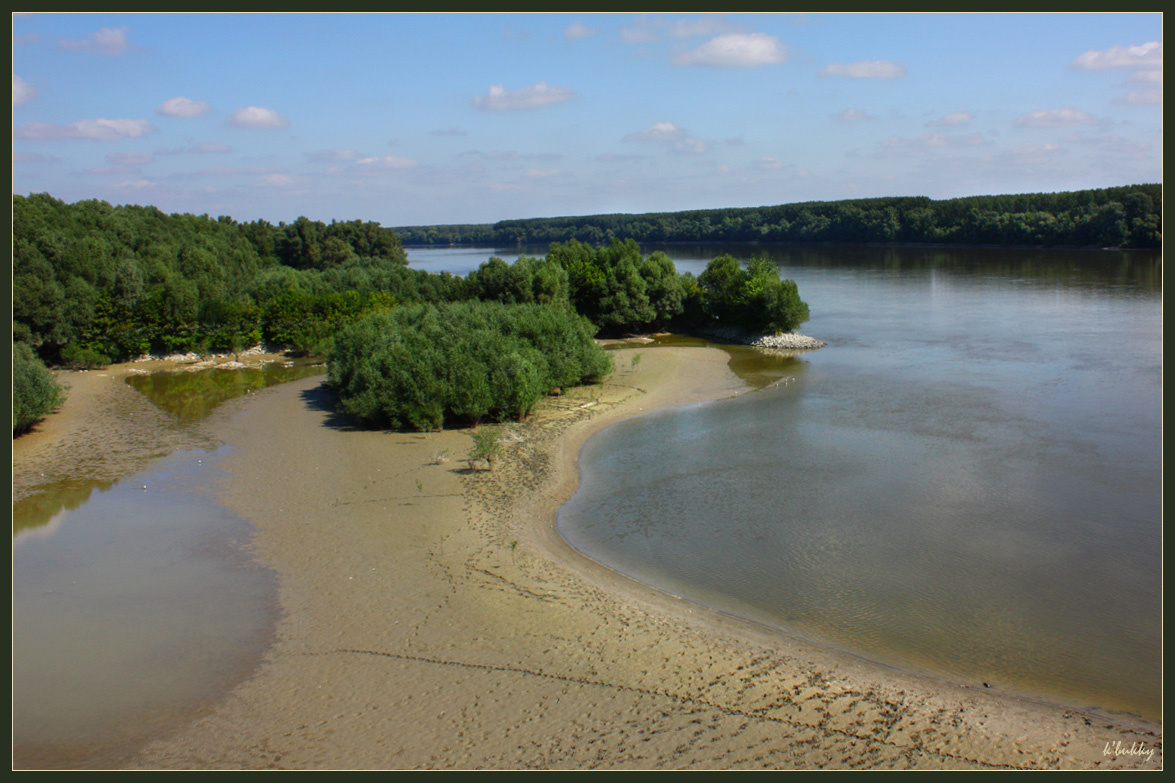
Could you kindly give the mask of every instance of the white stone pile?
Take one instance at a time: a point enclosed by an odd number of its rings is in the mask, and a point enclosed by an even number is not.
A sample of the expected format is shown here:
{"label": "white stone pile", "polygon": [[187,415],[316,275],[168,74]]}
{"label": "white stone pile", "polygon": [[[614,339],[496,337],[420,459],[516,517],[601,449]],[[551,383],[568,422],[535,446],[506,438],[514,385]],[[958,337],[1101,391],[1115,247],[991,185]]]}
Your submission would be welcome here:
{"label": "white stone pile", "polygon": [[793,352],[817,349],[826,346],[824,342],[808,336],[792,332],[784,333],[753,333],[732,327],[717,327],[703,331],[703,335],[728,342],[747,345],[773,353],[783,351]]}

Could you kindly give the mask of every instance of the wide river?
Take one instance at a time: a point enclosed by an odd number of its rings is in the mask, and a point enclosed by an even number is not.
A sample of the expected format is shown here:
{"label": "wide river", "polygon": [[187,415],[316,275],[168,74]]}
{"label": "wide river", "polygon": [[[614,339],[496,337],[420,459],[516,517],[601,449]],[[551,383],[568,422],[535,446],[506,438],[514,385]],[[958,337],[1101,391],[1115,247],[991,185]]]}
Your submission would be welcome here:
{"label": "wide river", "polygon": [[[813,316],[801,329],[829,346],[794,358],[762,357],[746,349],[733,352],[732,365],[762,389],[733,399],[631,419],[600,432],[581,453],[582,487],[559,514],[559,530],[572,545],[597,561],[663,590],[884,664],[1053,702],[1161,718],[1161,456],[1162,318],[1161,254],[1102,251],[674,246],[665,248],[680,270],[698,274],[719,253],[769,252],[796,283]],[[274,625],[274,580],[247,558],[248,525],[215,503],[223,448],[173,454],[114,485],[78,479],[48,486],[13,506],[13,746],[17,766],[117,766],[145,739],[166,730],[249,674]],[[231,371],[137,377],[133,384],[182,425],[234,393],[316,371],[274,368],[261,375]],[[494,254],[513,261],[517,252],[465,249],[408,249],[412,267],[465,275]]]}
{"label": "wide river", "polygon": [[[841,247],[666,246],[679,270],[699,274],[715,255],[768,253],[796,283],[813,316],[800,330],[829,343],[820,350],[760,366],[777,381],[739,398],[631,419],[600,432],[580,453],[581,488],[559,514],[559,531],[576,549],[614,569],[676,595],[895,667],[1061,704],[1161,717],[1161,468],[1162,316],[1161,255],[1153,253],[1076,250]],[[464,274],[493,250],[409,250],[413,265]]]}

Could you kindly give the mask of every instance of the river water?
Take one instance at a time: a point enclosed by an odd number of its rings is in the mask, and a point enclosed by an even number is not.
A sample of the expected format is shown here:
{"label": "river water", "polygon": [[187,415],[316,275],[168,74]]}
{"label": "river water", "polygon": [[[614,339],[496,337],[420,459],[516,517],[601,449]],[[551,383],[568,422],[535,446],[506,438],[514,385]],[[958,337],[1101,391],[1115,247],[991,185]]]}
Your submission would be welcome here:
{"label": "river water", "polygon": [[[250,674],[271,640],[277,609],[275,575],[255,563],[248,550],[252,527],[219,504],[214,491],[227,479],[220,466],[228,448],[210,443],[207,448],[184,449],[135,468],[131,475],[94,479],[82,475],[36,487],[13,506],[12,573],[12,682],[13,764],[15,768],[111,768],[123,765],[142,744],[182,725]],[[259,368],[133,375],[127,380],[165,412],[168,427],[192,429],[221,402],[254,389],[323,372],[310,363],[272,364]]]}
{"label": "river water", "polygon": [[[796,283],[813,316],[800,330],[829,343],[826,348],[789,359],[763,360],[776,381],[752,395],[628,420],[599,433],[580,453],[581,488],[559,514],[559,531],[575,548],[614,569],[673,594],[876,661],[954,681],[1056,703],[1161,719],[1161,458],[1162,324],[1161,256],[1157,253],[1087,250],[706,246],[662,246],[681,270],[699,274],[715,255],[768,253]],[[495,251],[409,251],[414,263],[464,273]]]}
{"label": "river water", "polygon": [[[813,315],[801,330],[828,342],[828,347],[790,359],[732,355],[732,365],[762,389],[735,399],[631,419],[600,432],[582,450],[580,489],[559,515],[560,532],[581,552],[658,588],[882,663],[1065,704],[1161,717],[1161,461],[1162,297],[1160,254],[1086,251],[666,246],[680,270],[699,274],[718,253],[769,252],[797,284]],[[117,483],[54,486],[13,506],[13,741],[16,766],[115,766],[146,739],[190,717],[193,708],[246,676],[267,641],[274,618],[272,575],[248,560],[248,524],[218,506],[208,489],[218,483],[220,451],[183,451]],[[144,376],[134,382],[177,422],[198,419],[221,400],[285,378],[212,373]],[[466,248],[408,250],[413,267],[465,275],[493,254],[513,261],[518,251]]]}

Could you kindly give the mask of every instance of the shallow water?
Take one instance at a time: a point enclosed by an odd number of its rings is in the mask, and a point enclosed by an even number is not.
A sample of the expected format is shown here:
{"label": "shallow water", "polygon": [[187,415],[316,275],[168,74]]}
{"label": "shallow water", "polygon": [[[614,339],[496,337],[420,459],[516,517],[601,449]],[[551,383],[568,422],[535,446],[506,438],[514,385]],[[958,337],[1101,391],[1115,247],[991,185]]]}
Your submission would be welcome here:
{"label": "shallow water", "polygon": [[[830,343],[781,369],[780,380],[751,395],[625,421],[596,435],[581,452],[581,488],[559,514],[559,529],[571,544],[596,560],[668,592],[884,663],[1056,703],[1161,718],[1161,270],[1157,256],[1087,251],[974,251],[807,248],[775,251],[814,315],[801,330]],[[717,249],[678,259],[678,269],[701,269]]]}
{"label": "shallow water", "polygon": [[[252,527],[219,504],[214,491],[226,478],[220,468],[227,447],[180,451],[118,481],[78,477],[41,486],[13,506],[13,761],[22,768],[111,767],[124,763],[147,740],[178,727],[201,707],[247,677],[269,642],[276,619],[276,582],[272,573],[254,563],[247,550]],[[237,370],[174,371],[130,376],[127,381],[168,414],[171,427],[190,427],[226,400],[271,385],[324,372],[321,366],[300,362]]]}
{"label": "shallow water", "polygon": [[276,615],[276,584],[271,573],[253,564],[246,550],[251,528],[208,496],[206,487],[219,481],[218,453],[197,451],[175,454],[157,467],[98,491],[78,508],[62,510],[46,525],[21,531],[13,538],[13,764],[19,767],[105,767],[120,764],[144,740],[172,728],[195,707],[246,677],[270,639]]}

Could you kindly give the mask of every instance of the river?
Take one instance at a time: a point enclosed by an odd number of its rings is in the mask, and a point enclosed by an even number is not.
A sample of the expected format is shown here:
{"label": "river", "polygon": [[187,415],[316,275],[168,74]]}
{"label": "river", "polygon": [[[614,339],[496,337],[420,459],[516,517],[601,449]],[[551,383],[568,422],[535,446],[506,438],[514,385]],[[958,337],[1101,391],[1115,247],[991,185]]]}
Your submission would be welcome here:
{"label": "river", "polygon": [[[813,316],[800,330],[829,343],[824,349],[773,362],[774,383],[742,398],[629,420],[599,433],[581,452],[581,488],[559,514],[559,531],[574,547],[606,565],[665,591],[875,661],[945,679],[1060,704],[1161,719],[1161,470],[1162,314],[1161,257],[1158,253],[1088,250],[954,248],[692,246],[662,246],[680,270],[699,274],[715,255],[769,253],[797,285]],[[409,250],[412,264],[468,272],[495,250]]]}
{"label": "river", "polygon": [[[801,329],[829,345],[794,358],[737,359],[763,389],[737,398],[629,420],[602,431],[581,452],[582,487],[559,514],[559,530],[574,547],[613,568],[666,591],[888,665],[1057,703],[1161,718],[1161,454],[1162,302],[1160,254],[1106,251],[714,246],[669,246],[678,269],[698,275],[717,254],[769,252],[796,283],[813,316]],[[13,506],[13,673],[14,761],[21,766],[110,766],[247,675],[268,639],[274,617],[272,576],[247,558],[248,525],[211,501],[221,453],[181,451],[116,484],[70,481]],[[253,386],[281,380],[209,373],[208,388],[195,389],[191,375],[143,376],[134,383],[175,419],[200,418],[215,403]],[[516,250],[408,249],[412,267],[466,274],[494,254],[513,261]]]}

